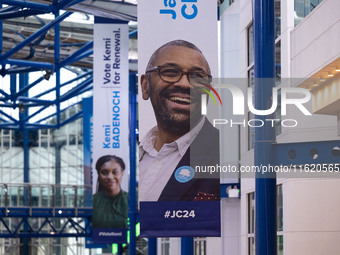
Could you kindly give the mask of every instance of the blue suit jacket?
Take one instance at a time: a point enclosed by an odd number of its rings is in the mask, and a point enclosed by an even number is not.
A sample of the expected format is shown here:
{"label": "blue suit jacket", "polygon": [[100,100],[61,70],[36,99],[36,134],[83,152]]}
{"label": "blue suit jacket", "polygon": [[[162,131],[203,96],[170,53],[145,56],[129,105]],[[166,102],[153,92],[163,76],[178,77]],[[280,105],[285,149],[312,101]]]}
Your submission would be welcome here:
{"label": "blue suit jacket", "polygon": [[159,201],[190,201],[197,200],[198,197],[207,195],[215,200],[220,200],[220,183],[219,174],[212,175],[208,173],[195,173],[194,178],[187,182],[183,183],[178,182],[175,177],[175,171],[182,166],[191,166],[194,170],[196,166],[216,166],[219,162],[219,133],[218,129],[214,128],[208,120],[205,120],[204,125],[174,170],[172,175],[162,192],[158,200]]}

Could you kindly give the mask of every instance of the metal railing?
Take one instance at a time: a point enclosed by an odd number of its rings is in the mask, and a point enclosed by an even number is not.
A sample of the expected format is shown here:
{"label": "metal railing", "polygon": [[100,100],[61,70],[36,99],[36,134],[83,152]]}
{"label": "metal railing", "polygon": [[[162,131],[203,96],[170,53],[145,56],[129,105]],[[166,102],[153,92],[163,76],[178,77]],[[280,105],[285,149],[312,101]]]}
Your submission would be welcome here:
{"label": "metal railing", "polygon": [[0,207],[6,208],[11,207],[21,207],[44,208],[92,208],[92,187],[89,185],[63,185],[55,184],[57,185],[31,184],[0,184]]}

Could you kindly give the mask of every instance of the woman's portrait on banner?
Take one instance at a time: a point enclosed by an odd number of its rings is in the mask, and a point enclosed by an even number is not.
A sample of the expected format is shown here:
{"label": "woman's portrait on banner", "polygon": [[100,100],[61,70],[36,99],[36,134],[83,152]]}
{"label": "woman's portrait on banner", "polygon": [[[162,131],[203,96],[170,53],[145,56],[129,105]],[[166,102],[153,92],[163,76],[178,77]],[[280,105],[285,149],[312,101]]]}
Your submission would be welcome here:
{"label": "woman's portrait on banner", "polygon": [[98,175],[97,186],[97,191],[93,196],[93,216],[92,220],[93,228],[127,228],[128,206],[128,193],[122,189],[121,184],[125,170],[125,164],[122,158],[114,155],[104,155],[97,160],[95,167]]}

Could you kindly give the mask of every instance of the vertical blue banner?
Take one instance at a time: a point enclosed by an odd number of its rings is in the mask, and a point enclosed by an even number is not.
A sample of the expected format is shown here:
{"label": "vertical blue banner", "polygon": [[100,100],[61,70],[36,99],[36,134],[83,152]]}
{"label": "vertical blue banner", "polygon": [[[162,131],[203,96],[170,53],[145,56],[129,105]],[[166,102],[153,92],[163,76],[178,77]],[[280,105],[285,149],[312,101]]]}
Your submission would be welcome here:
{"label": "vertical blue banner", "polygon": [[138,63],[140,92],[139,97],[139,129],[140,133],[139,156],[139,193],[141,228],[141,236],[150,237],[163,237],[220,236],[220,183],[219,176],[200,173],[196,173],[197,167],[214,166],[219,163],[219,132],[201,112],[201,97],[210,94],[212,77],[217,77],[218,71],[217,1],[201,1],[139,0],[138,5]]}
{"label": "vertical blue banner", "polygon": [[93,186],[93,215],[92,219],[93,235],[93,241],[96,243],[127,243],[128,209],[129,157],[129,89],[128,64],[128,23],[104,18],[95,17],[94,32],[94,73],[93,106],[93,160],[92,164]]}
{"label": "vertical blue banner", "polygon": [[[84,167],[84,186],[92,186],[92,171],[91,167],[92,161],[93,137],[93,98],[91,97],[89,98],[84,98],[82,102],[83,120],[83,145]],[[108,244],[94,244],[92,238],[85,238],[85,248],[106,248]],[[85,201],[86,206],[92,206],[92,193],[90,189],[86,189],[86,197],[85,195],[86,203]]]}

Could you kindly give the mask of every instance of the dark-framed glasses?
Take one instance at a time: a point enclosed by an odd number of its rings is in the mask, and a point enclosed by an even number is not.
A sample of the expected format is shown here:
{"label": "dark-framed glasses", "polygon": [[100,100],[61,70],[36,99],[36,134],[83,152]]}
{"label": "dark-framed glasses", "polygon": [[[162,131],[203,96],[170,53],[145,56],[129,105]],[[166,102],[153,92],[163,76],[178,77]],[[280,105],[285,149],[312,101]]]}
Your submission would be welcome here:
{"label": "dark-framed glasses", "polygon": [[179,81],[184,76],[182,75],[187,75],[188,80],[192,86],[203,86],[208,85],[210,84],[212,80],[212,76],[208,74],[203,71],[195,71],[183,72],[182,70],[175,67],[167,66],[155,66],[146,69],[146,73],[156,71],[158,71],[159,76],[163,81],[170,82],[174,83]]}

